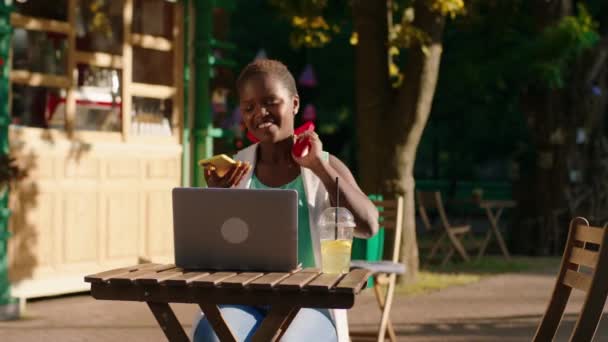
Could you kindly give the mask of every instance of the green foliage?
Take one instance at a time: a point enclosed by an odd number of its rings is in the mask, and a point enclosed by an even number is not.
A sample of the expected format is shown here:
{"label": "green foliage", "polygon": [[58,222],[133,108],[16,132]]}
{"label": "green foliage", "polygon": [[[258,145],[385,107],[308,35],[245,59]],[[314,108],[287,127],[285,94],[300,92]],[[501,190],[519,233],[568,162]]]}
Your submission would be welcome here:
{"label": "green foliage", "polygon": [[602,0],[588,0],[584,2],[587,6],[589,12],[592,17],[598,23],[603,23],[597,28],[602,35],[608,33],[608,1]]}
{"label": "green foliage", "polygon": [[[471,19],[473,31],[475,46],[468,46],[471,54],[477,54],[480,48],[485,49],[489,43],[491,59],[482,65],[480,74],[503,79],[508,83],[513,81],[521,88],[528,85],[538,85],[551,88],[564,86],[564,81],[568,76],[568,67],[571,62],[586,50],[594,46],[599,41],[598,27],[583,4],[578,4],[578,15],[565,17],[554,25],[547,28],[539,34],[535,33],[533,28],[535,19],[525,12],[529,9],[521,3],[508,13],[503,13],[500,19],[501,13],[491,13],[492,10],[503,10],[504,6],[497,6],[493,8],[486,8],[490,13],[480,13],[481,17]],[[485,25],[489,26],[488,34],[478,31],[484,29]],[[489,21],[495,19],[499,20],[497,24]],[[492,42],[485,40],[490,38]]]}
{"label": "green foliage", "polygon": [[518,0],[475,1],[466,15],[448,22],[444,36],[444,47],[440,74],[431,116],[419,148],[416,166],[416,176],[420,178],[436,177],[463,180],[471,179],[506,180],[510,174],[510,161],[517,160],[526,164],[531,163],[531,141],[525,117],[521,110],[520,96],[523,89],[530,88],[544,89],[565,86],[571,76],[569,67],[577,57],[596,44],[599,32],[607,28],[601,24],[608,22],[593,19],[608,15],[608,7],[600,2],[589,1],[589,11],[580,5],[576,16],[567,17],[542,32],[537,33],[538,18],[533,17],[530,1]]}
{"label": "green foliage", "polygon": [[567,76],[567,67],[573,60],[586,50],[594,46],[599,40],[599,36],[597,30],[598,25],[593,21],[586,8],[583,4],[579,4],[579,12],[577,16],[569,16],[564,18],[556,25],[548,28],[536,39],[532,42],[529,50],[523,49],[524,53],[528,51],[528,56],[523,55],[533,61],[530,67],[531,75],[538,78],[543,81],[551,88],[562,88],[564,85],[564,81]]}
{"label": "green foliage", "polygon": [[[538,19],[532,15],[533,3],[527,0],[467,0],[466,12],[448,21],[444,35],[443,57],[432,113],[417,154],[416,175],[419,179],[437,177],[465,180],[504,180],[509,177],[510,160],[530,158],[530,139],[527,124],[520,108],[520,93],[527,88],[547,88],[565,86],[570,76],[569,65],[597,41],[598,32],[604,34],[608,31],[608,0],[583,0],[575,16],[565,18],[543,32],[537,32]],[[259,49],[264,48],[269,57],[283,60],[297,77],[307,63],[312,63],[320,85],[313,89],[299,89],[303,105],[314,103],[318,113],[317,125],[328,150],[345,158],[352,168],[356,163],[351,159],[354,143],[354,50],[349,41],[352,31],[351,9],[347,0],[326,1],[253,0],[239,3],[233,16],[232,39],[238,46],[237,59],[240,67],[251,61]],[[404,28],[403,22],[412,25],[414,13],[408,12],[415,0],[394,0],[393,7],[395,27],[409,33],[399,37],[394,30],[390,38],[394,80],[398,85],[399,67],[407,63],[407,51],[414,40],[423,41],[423,32],[416,39],[415,27]],[[329,41],[325,41],[322,48],[309,48],[316,44],[294,44],[294,32],[306,32],[294,27],[294,16],[305,18],[322,17],[329,28]],[[302,25],[311,27],[313,22],[307,19]],[[339,26],[339,30],[333,32],[332,26]]]}

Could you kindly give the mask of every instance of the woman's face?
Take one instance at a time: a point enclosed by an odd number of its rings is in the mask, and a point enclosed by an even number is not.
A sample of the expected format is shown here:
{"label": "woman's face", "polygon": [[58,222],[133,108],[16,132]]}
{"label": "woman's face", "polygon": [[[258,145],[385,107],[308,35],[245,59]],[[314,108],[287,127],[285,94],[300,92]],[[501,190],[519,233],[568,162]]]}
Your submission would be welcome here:
{"label": "woman's face", "polygon": [[271,75],[259,75],[248,79],[242,86],[240,90],[240,107],[246,127],[256,138],[263,142],[270,142],[275,143],[291,137],[293,134],[294,117],[298,110],[299,104],[299,97],[296,95],[292,95],[284,84],[275,77]]}

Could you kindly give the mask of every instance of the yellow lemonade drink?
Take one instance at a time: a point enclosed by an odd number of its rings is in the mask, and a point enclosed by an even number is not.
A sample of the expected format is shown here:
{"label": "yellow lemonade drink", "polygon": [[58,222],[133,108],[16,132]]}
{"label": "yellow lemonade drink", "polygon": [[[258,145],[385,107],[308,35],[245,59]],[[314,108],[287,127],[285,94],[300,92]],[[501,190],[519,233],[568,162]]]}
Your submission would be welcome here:
{"label": "yellow lemonade drink", "polygon": [[347,273],[350,267],[351,252],[352,240],[321,240],[322,270],[325,273],[334,273],[332,274]]}

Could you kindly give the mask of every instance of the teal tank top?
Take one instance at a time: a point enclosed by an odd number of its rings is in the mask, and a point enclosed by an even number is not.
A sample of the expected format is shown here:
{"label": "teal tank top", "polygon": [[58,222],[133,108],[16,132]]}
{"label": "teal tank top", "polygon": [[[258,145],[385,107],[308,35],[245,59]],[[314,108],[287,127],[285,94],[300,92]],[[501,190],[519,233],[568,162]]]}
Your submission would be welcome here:
{"label": "teal tank top", "polygon": [[311,235],[307,201],[303,183],[302,176],[300,175],[292,181],[282,186],[274,188],[265,185],[253,174],[250,185],[250,189],[283,189],[296,190],[298,194],[298,262],[302,264],[303,267],[315,267],[315,263]]}

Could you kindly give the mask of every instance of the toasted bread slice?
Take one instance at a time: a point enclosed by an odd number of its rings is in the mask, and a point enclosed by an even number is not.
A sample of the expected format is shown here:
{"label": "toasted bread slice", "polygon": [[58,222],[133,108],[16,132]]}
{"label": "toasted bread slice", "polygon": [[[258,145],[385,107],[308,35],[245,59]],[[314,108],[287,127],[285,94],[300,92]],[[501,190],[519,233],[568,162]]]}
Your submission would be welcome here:
{"label": "toasted bread slice", "polygon": [[232,166],[236,164],[236,161],[224,154],[220,154],[207,159],[199,160],[198,164],[202,167],[207,168],[213,168],[220,177],[224,176],[231,168]]}

